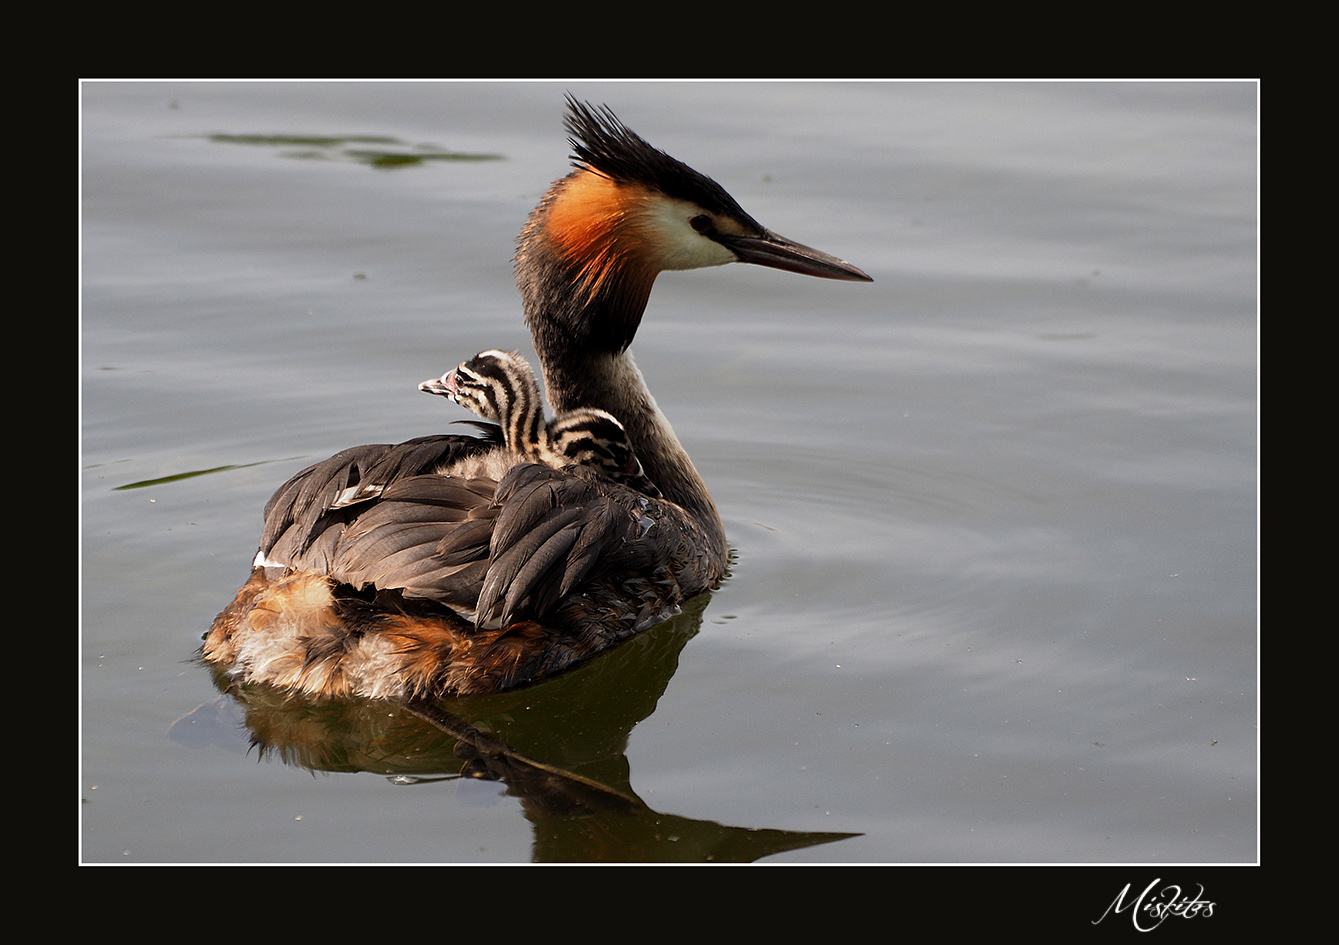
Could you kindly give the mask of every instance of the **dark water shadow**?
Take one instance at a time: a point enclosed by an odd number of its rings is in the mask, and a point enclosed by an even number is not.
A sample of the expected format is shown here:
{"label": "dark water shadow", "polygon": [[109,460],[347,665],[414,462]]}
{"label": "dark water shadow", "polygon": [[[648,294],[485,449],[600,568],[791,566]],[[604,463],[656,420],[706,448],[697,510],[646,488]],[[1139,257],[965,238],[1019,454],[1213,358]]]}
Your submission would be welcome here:
{"label": "dark water shadow", "polygon": [[[533,862],[752,862],[785,851],[842,840],[859,834],[731,826],[654,811],[632,791],[626,749],[632,728],[650,716],[678,666],[680,651],[699,630],[707,596],[702,596],[681,614],[577,669],[537,686],[498,695],[407,704],[365,701],[304,702],[265,687],[232,685],[222,674],[214,676],[217,687],[241,707],[250,740],[263,757],[312,771],[378,773],[401,785],[470,778],[503,783],[533,827]],[[192,727],[202,719],[194,712],[174,725],[173,737],[183,741],[207,738],[208,726]]]}
{"label": "dark water shadow", "polygon": [[452,151],[430,143],[412,144],[392,136],[382,135],[329,135],[216,133],[203,136],[215,143],[268,148],[289,159],[350,161],[378,169],[385,169],[417,166],[433,162],[473,162],[503,160],[503,155],[491,153]]}

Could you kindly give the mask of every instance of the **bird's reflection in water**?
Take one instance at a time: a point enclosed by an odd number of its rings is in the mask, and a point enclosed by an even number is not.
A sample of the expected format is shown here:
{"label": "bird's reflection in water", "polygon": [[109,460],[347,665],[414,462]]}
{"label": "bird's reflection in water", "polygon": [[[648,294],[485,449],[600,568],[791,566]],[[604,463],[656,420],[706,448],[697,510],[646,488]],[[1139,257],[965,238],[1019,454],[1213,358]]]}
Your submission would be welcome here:
{"label": "bird's reflection in water", "polygon": [[651,715],[677,667],[680,651],[699,629],[707,594],[691,602],[686,611],[580,668],[535,687],[492,696],[406,704],[364,701],[306,702],[261,686],[234,687],[219,673],[215,685],[241,705],[251,740],[264,756],[314,771],[379,773],[401,784],[477,777],[506,784],[506,793],[517,798],[534,831],[534,862],[751,862],[777,853],[845,839],[856,834],[735,827],[653,811],[632,791],[626,749],[631,728]]}

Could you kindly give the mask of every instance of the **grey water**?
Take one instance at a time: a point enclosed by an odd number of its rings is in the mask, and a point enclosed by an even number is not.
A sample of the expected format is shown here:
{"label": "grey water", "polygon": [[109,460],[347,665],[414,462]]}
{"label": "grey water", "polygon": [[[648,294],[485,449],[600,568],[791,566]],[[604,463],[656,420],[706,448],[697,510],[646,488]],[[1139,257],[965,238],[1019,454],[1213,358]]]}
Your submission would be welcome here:
{"label": "grey water", "polygon": [[[1258,306],[1258,88],[1251,82],[978,83],[840,82],[88,82],[81,87],[81,601],[80,860],[91,863],[682,861],[755,860],[778,863],[1251,863],[1259,861]],[[744,266],[661,275],[633,349],[641,369],[712,491],[734,550],[730,579],[698,607],[590,666],[540,687],[449,708],[546,770],[569,772],[619,801],[563,804],[524,784],[471,776],[455,737],[373,703],[302,710],[225,693],[191,658],[211,620],[246,578],[267,497],[293,472],[344,447],[443,431],[464,415],[415,387],[484,347],[530,349],[510,271],[515,234],[548,184],[567,171],[562,94],[608,104],[646,139],[720,182],[762,224],[863,267],[873,284],[837,283]]]}

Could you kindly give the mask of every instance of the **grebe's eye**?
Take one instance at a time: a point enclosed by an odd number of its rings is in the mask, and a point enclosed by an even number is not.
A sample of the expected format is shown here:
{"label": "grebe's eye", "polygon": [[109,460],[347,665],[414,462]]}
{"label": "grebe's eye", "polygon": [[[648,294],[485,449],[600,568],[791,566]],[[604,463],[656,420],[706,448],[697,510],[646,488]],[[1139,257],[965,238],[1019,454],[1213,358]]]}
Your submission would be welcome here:
{"label": "grebe's eye", "polygon": [[690,225],[697,233],[705,233],[713,229],[713,221],[709,214],[698,214],[689,220]]}

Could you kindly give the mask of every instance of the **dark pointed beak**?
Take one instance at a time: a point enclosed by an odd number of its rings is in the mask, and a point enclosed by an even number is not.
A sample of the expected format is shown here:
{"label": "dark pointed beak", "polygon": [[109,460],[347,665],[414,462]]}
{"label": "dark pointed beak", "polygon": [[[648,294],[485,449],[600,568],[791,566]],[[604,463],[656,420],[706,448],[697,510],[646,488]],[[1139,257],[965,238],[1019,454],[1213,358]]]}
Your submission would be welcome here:
{"label": "dark pointed beak", "polygon": [[840,280],[872,282],[872,278],[860,269],[837,257],[787,239],[764,229],[760,236],[714,234],[713,238],[733,252],[739,261],[816,277]]}
{"label": "dark pointed beak", "polygon": [[446,373],[439,378],[435,378],[423,381],[419,386],[420,390],[429,393],[454,399],[457,393],[456,374],[454,370]]}

